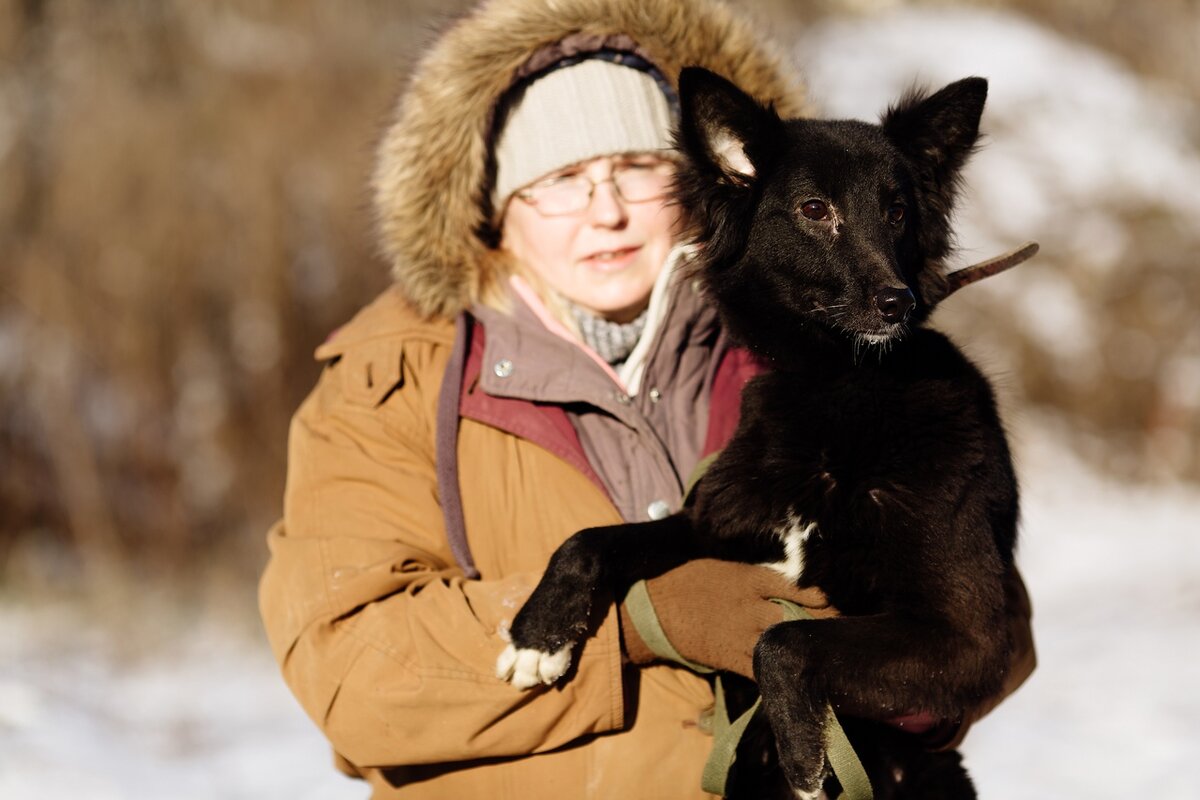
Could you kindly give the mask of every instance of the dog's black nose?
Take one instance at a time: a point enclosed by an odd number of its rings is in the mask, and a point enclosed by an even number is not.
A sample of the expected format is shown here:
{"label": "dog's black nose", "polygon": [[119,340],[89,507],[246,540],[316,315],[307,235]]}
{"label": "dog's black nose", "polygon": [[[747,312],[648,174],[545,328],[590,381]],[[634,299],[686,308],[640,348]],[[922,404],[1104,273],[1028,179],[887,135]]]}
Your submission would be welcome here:
{"label": "dog's black nose", "polygon": [[876,293],[874,300],[877,308],[885,320],[890,323],[902,322],[907,316],[915,304],[915,299],[911,291],[907,288],[886,288]]}

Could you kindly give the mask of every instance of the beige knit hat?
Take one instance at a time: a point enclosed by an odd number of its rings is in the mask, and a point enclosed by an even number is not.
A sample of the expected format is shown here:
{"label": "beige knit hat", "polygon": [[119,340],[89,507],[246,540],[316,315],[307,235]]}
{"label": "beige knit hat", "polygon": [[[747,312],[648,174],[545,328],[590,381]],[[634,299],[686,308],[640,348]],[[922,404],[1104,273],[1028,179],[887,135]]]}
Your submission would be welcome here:
{"label": "beige knit hat", "polygon": [[593,57],[552,71],[530,82],[511,108],[495,147],[496,178],[492,197],[493,207],[499,214],[511,193],[547,174],[569,165],[608,154],[670,149],[672,116],[666,97],[651,73]]}

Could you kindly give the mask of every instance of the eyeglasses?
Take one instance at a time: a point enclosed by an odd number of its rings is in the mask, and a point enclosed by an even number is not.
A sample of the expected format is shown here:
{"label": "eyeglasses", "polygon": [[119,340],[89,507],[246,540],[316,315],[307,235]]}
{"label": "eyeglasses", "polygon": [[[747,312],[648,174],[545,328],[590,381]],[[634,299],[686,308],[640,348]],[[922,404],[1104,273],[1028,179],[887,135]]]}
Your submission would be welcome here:
{"label": "eyeglasses", "polygon": [[674,168],[673,162],[657,159],[615,162],[609,177],[597,182],[581,171],[552,176],[516,192],[515,196],[532,206],[540,215],[548,217],[566,216],[580,213],[588,208],[596,188],[601,184],[611,182],[619,198],[626,203],[640,203],[661,199],[667,195]]}

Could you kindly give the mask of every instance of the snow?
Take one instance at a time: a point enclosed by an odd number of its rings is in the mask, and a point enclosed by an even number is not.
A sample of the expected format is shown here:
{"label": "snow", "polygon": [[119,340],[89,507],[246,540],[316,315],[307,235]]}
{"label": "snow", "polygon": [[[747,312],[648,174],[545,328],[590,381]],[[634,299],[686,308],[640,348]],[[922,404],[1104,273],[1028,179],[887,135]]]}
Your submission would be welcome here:
{"label": "snow", "polygon": [[[1040,666],[1025,687],[974,729],[963,750],[983,798],[1115,798],[1141,792],[1168,799],[1197,796],[1189,769],[1200,757],[1200,492],[1192,485],[1129,486],[1104,477],[1067,446],[1064,420],[1018,408],[1010,422],[1024,493],[1019,561],[1032,595]],[[1112,212],[1128,200],[1170,208],[1185,226],[1200,222],[1200,157],[1186,136],[1196,113],[1164,88],[1148,84],[1105,54],[1061,38],[1023,18],[998,11],[925,8],[834,20],[813,29],[795,46],[818,102],[833,115],[872,118],[916,78],[935,86],[973,73],[990,77],[991,91],[985,124],[991,137],[967,176],[972,189],[959,228],[967,255],[987,255],[1034,237],[1099,270],[1114,268],[1127,241]],[[367,797],[366,785],[338,775],[324,741],[287,692],[262,638],[231,631],[216,620],[198,621],[148,647],[135,647],[75,606],[33,606],[10,597],[0,603],[0,796],[8,800],[77,797],[111,800],[289,797],[336,800]],[[1087,312],[1063,277],[1029,271],[1020,285],[997,282],[994,291],[1038,291],[1040,306],[1021,324],[1083,365],[1092,360]],[[1200,359],[1179,362],[1172,390],[1195,404],[1200,384]],[[1129,368],[1144,360],[1132,345]]]}
{"label": "snow", "polygon": [[140,607],[129,618],[155,619],[154,627],[172,623],[186,632],[164,639],[142,630],[122,631],[104,627],[77,605],[31,606],[10,602],[0,605],[0,797],[9,800],[84,797],[94,800],[198,800],[281,797],[299,800],[363,800],[369,793],[364,783],[341,776],[333,767],[329,747],[286,690],[263,638],[234,633],[214,620],[198,624],[160,618],[163,611]]}
{"label": "snow", "polygon": [[1025,687],[974,729],[963,750],[982,797],[1120,797],[1150,789],[1156,797],[1189,799],[1197,794],[1188,768],[1200,754],[1200,696],[1195,675],[1200,654],[1200,493],[1195,486],[1129,487],[1098,476],[1060,443],[1052,425],[1044,421],[1016,428],[1018,469],[1023,479],[1023,516],[1019,562],[1032,595],[1039,666]]}

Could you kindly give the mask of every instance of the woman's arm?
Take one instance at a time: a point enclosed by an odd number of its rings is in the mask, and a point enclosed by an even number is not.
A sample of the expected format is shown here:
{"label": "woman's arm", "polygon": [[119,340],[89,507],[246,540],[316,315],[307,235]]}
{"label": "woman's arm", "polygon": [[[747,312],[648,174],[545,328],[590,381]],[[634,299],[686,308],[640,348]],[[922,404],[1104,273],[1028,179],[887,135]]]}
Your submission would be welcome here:
{"label": "woman's arm", "polygon": [[271,557],[260,586],[260,606],[271,645],[291,689],[340,754],[359,766],[435,763],[531,753],[558,747],[581,736],[623,726],[619,640],[614,610],[585,648],[575,675],[560,687],[523,693],[494,677],[495,658],[505,644],[497,629],[511,618],[538,580],[537,574],[514,574],[481,581],[466,580],[454,565],[445,536],[433,462],[433,409],[445,356],[430,344],[404,345],[403,377],[378,406],[347,394],[340,363],[330,366],[292,421],[284,518],[269,534]]}

